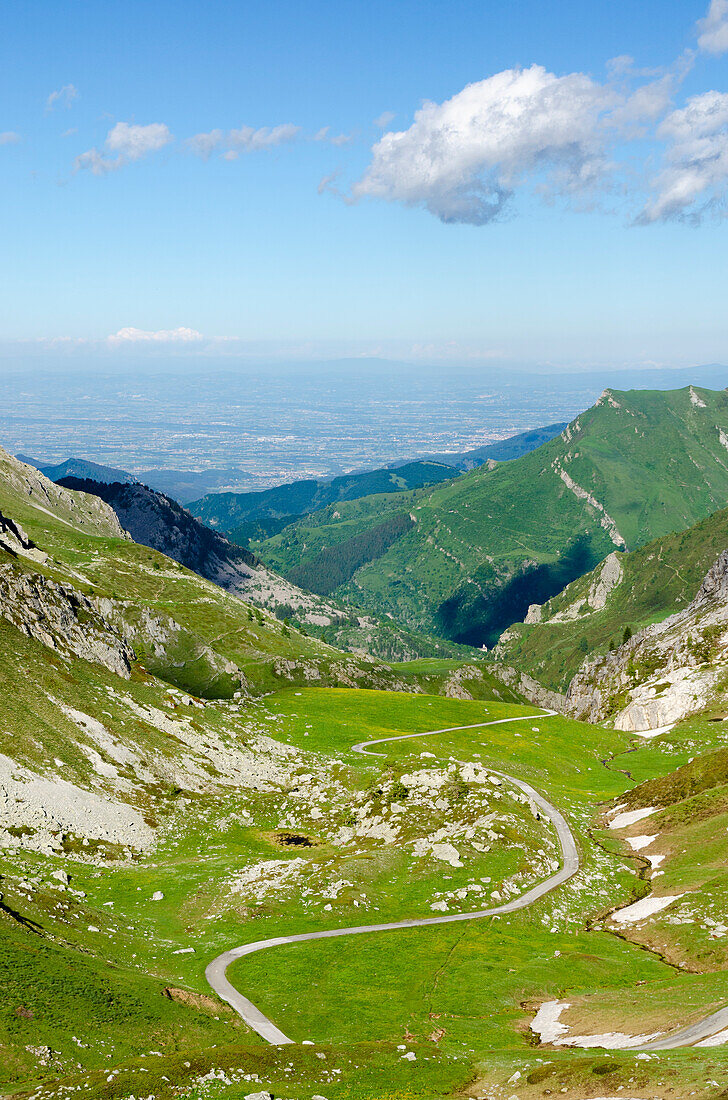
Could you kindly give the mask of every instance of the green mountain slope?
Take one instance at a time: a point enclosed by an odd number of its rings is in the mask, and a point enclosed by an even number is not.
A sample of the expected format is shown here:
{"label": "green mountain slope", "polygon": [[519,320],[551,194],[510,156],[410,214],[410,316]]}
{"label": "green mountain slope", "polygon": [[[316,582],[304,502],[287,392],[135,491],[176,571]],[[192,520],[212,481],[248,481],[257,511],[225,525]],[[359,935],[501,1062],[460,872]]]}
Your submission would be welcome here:
{"label": "green mountain slope", "polygon": [[277,532],[303,514],[308,514],[328,505],[373,494],[405,491],[457,477],[458,470],[454,466],[434,461],[415,461],[393,469],[381,469],[337,477],[330,481],[304,480],[278,486],[267,490],[245,493],[227,492],[208,495],[188,505],[192,514],[205,523],[228,534],[231,539],[245,545],[250,538],[266,537]]}
{"label": "green mountain slope", "polygon": [[421,459],[393,464],[386,468],[343,475],[329,481],[303,480],[260,491],[245,493],[233,492],[211,493],[189,505],[190,511],[205,523],[226,533],[233,540],[245,545],[250,540],[270,537],[300,517],[337,502],[350,501],[374,494],[401,492],[448,480],[465,471],[496,461],[511,460],[529,452],[552,438],[566,426],[562,423],[541,427],[462,453],[432,455]]}
{"label": "green mountain slope", "polygon": [[728,394],[689,387],[679,391],[606,391],[595,405],[569,425],[561,435],[526,456],[488,470],[481,468],[443,485],[402,494],[371,497],[325,509],[251,547],[284,575],[337,546],[346,557],[346,543],[397,513],[409,514],[415,524],[382,553],[361,566],[334,594],[379,615],[390,614],[411,628],[433,631],[458,642],[492,645],[505,627],[524,617],[530,604],[545,602],[616,549],[636,549],[657,536],[685,529],[728,502]]}
{"label": "green mountain slope", "polygon": [[[372,659],[345,654],[289,626],[269,610],[248,603],[154,549],[131,541],[111,507],[98,497],[59,486],[0,450],[0,557],[7,579],[5,602],[11,619],[29,598],[39,602],[39,621],[50,615],[70,635],[93,627],[96,649],[113,648],[113,631],[124,637],[156,675],[199,696],[230,696],[238,689],[255,694],[283,682],[307,682],[313,678],[344,684],[397,682],[389,669]],[[81,643],[74,635],[72,652],[78,653]],[[4,594],[0,584],[0,612]],[[22,538],[12,531],[20,527]]]}
{"label": "green mountain slope", "polygon": [[561,593],[541,606],[532,608],[528,622],[514,624],[503,634],[495,652],[496,658],[530,673],[551,689],[563,691],[586,657],[602,653],[622,642],[626,630],[633,633],[686,607],[694,597],[707,571],[728,543],[728,509],[722,509],[688,529],[658,538],[637,551],[618,555],[571,584]]}

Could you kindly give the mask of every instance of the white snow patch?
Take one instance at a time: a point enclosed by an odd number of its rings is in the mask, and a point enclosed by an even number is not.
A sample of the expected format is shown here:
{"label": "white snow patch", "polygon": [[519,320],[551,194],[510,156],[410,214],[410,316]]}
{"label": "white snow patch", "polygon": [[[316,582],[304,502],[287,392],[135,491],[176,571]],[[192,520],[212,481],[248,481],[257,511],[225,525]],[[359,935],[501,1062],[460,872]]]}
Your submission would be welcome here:
{"label": "white snow patch", "polygon": [[531,1024],[531,1030],[539,1035],[541,1042],[555,1045],[586,1048],[599,1047],[606,1049],[628,1049],[642,1044],[658,1037],[662,1033],[658,1032],[650,1035],[633,1036],[618,1032],[594,1035],[566,1037],[570,1026],[560,1022],[561,1013],[572,1006],[569,1002],[549,1001],[541,1005]]}
{"label": "white snow patch", "polygon": [[631,846],[633,850],[638,851],[650,845],[654,841],[656,840],[659,834],[655,834],[653,835],[645,835],[634,837],[630,837],[626,838],[627,843]]}
{"label": "white snow patch", "polygon": [[636,730],[632,731],[635,735],[645,739],[651,739],[660,736],[669,732],[674,728],[675,723],[674,723],[642,731]]}
{"label": "white snow patch", "polygon": [[614,913],[611,919],[619,923],[633,923],[641,921],[665,909],[673,903],[683,897],[684,893],[676,895],[651,896],[634,903]]}
{"label": "white snow patch", "polygon": [[658,807],[649,807],[631,811],[627,811],[619,813],[609,822],[609,828],[614,829],[620,829],[625,828],[657,812]]}
{"label": "white snow patch", "polygon": [[571,1007],[569,1002],[550,1001],[542,1004],[538,1010],[531,1024],[531,1030],[540,1036],[541,1043],[553,1043],[568,1032],[568,1026],[560,1022],[560,1016],[563,1011]]}

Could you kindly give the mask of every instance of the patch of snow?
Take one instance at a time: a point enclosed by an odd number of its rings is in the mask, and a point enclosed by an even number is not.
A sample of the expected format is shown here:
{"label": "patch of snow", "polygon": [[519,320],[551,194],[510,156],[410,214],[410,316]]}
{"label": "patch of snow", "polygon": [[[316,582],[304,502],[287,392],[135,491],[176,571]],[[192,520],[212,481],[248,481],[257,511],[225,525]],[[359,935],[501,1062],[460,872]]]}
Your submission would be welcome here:
{"label": "patch of snow", "polygon": [[633,923],[641,921],[665,909],[673,903],[683,897],[684,893],[676,895],[651,896],[634,903],[612,914],[612,920],[619,923]]}
{"label": "patch of snow", "polygon": [[655,840],[656,840],[659,834],[655,834],[653,835],[645,835],[634,837],[630,837],[626,838],[627,843],[631,846],[633,850],[638,851],[650,845]]}
{"label": "patch of snow", "polygon": [[540,1006],[531,1024],[531,1030],[540,1036],[541,1042],[552,1043],[568,1032],[568,1026],[559,1022],[560,1016],[563,1011],[571,1007],[569,1002],[549,1001]]}
{"label": "patch of snow", "polygon": [[659,1032],[635,1036],[619,1032],[569,1037],[558,1041],[555,1045],[577,1047],[585,1049],[597,1047],[610,1050],[629,1049],[636,1046],[640,1046],[657,1038],[663,1033]]}
{"label": "patch of snow", "polygon": [[657,812],[658,807],[649,807],[636,810],[618,813],[609,823],[609,829],[620,829],[625,828]]}
{"label": "patch of snow", "polygon": [[630,731],[636,734],[636,735],[645,739],[651,739],[660,736],[669,732],[674,728],[675,723],[673,723],[652,729],[644,730],[638,730]]}

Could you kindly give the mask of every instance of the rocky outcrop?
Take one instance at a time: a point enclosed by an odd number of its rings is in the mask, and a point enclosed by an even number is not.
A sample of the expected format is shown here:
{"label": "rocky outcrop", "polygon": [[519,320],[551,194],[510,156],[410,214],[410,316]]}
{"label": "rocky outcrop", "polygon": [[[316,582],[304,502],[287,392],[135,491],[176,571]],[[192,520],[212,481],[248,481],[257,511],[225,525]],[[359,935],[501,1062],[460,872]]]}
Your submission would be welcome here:
{"label": "rocky outcrop", "polygon": [[615,546],[626,549],[626,543],[614,520],[607,512],[602,503],[595,498],[592,494],[576,483],[557,460],[552,466],[558,475],[567,487],[577,498],[588,503],[598,516],[600,524],[608,534]]}
{"label": "rocky outcrop", "polygon": [[15,558],[19,555],[37,560],[44,560],[48,556],[39,550],[20,525],[0,512],[0,547]]}
{"label": "rocky outcrop", "polygon": [[596,722],[610,718],[618,728],[629,731],[645,731],[671,724],[701,709],[714,700],[723,699],[728,668],[728,553],[722,552],[705,577],[693,601],[682,611],[642,630],[613,652],[586,661],[571,682],[566,699],[567,712],[576,718]]}
{"label": "rocky outcrop", "polygon": [[464,666],[453,671],[444,684],[442,693],[445,697],[449,698],[465,700],[473,700],[473,695],[466,685],[465,681],[469,680],[482,679],[482,674],[476,668]]}
{"label": "rocky outcrop", "polygon": [[278,658],[273,661],[272,670],[277,677],[298,685],[315,684],[321,682],[334,684],[340,687],[419,693],[421,689],[416,685],[408,684],[398,679],[392,669],[373,658],[367,656],[359,663],[353,660],[329,662],[323,660]]}
{"label": "rocky outcrop", "polygon": [[112,508],[121,524],[136,542],[155,549],[202,576],[213,581],[226,570],[232,575],[236,570],[241,579],[250,576],[258,562],[254,555],[248,551],[231,543],[223,536],[196,520],[189,511],[165,495],[144,485],[115,482],[111,484],[69,477],[59,483],[74,490],[98,496]]}
{"label": "rocky outcrop", "polygon": [[68,585],[56,582],[40,574],[28,574],[20,571],[12,565],[0,566],[0,615],[27,636],[34,638],[49,648],[65,655],[72,655],[103,666],[120,676],[129,679],[132,662],[135,658],[134,650],[125,637],[102,616],[92,600]]}
{"label": "rocky outcrop", "polygon": [[161,678],[176,684],[184,682],[186,669],[194,665],[198,691],[208,690],[210,695],[228,697],[234,689],[248,696],[251,692],[250,686],[241,670],[234,662],[219,654],[192,632],[178,623],[175,619],[161,611],[110,598],[97,598],[92,601],[95,608],[133,647],[139,657],[144,659],[145,667]]}
{"label": "rocky outcrop", "polygon": [[559,693],[546,688],[531,676],[510,666],[496,662],[488,665],[488,669],[497,679],[535,705],[559,712],[564,712],[566,708],[566,697]]}
{"label": "rocky outcrop", "polygon": [[[603,609],[611,593],[621,582],[623,578],[622,554],[615,550],[592,572],[593,579],[589,588],[585,595],[573,597],[563,609],[554,614],[550,614],[552,603],[530,605],[524,623],[528,625],[544,623],[548,625],[576,621]],[[576,582],[572,582],[557,599],[559,603],[569,599],[574,589],[583,591],[584,578],[579,578]]]}

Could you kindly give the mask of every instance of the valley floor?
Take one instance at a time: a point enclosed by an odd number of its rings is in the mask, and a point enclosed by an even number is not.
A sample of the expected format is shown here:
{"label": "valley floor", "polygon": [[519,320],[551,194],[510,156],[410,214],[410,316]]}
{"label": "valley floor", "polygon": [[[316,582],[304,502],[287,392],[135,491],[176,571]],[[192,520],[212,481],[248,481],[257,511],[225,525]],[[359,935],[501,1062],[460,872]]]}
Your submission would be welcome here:
{"label": "valley floor", "polygon": [[[253,788],[207,782],[196,791],[162,790],[145,813],[157,844],[129,859],[91,858],[81,848],[56,856],[30,850],[21,834],[3,856],[0,940],[4,984],[0,1084],[7,1096],[240,1097],[262,1091],[286,1098],[442,1097],[457,1094],[506,1100],[562,1093],[579,1097],[719,1097],[726,1088],[728,1059],[720,1046],[642,1053],[619,1048],[626,1038],[669,1033],[725,1004],[728,794],[723,759],[728,733],[721,723],[697,719],[649,740],[500,702],[341,689],[291,688],[254,703],[206,703],[204,728],[228,726],[247,739],[267,735],[281,746],[281,769]],[[296,1043],[269,1047],[212,994],[203,972],[212,958],[237,944],[333,928],[471,912],[514,899],[555,872],[561,854],[547,819],[504,773],[529,783],[563,812],[576,837],[582,865],[575,877],[527,909],[471,922],[438,924],[379,935],[308,941],[242,958],[229,968],[230,980]],[[381,759],[352,751],[362,741],[485,722],[499,723],[381,745]],[[619,911],[651,893],[674,901],[643,919],[619,920]],[[557,1002],[557,1026],[540,1044],[530,1025],[544,1002]],[[169,714],[200,725],[202,711],[178,697]]]}

